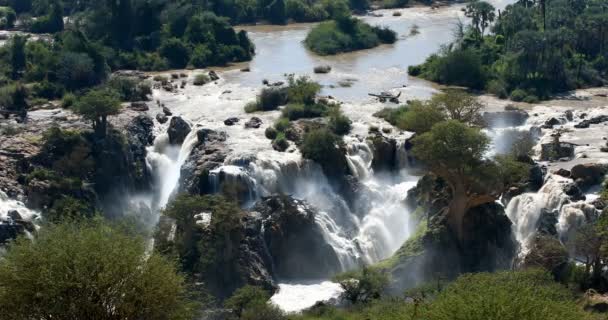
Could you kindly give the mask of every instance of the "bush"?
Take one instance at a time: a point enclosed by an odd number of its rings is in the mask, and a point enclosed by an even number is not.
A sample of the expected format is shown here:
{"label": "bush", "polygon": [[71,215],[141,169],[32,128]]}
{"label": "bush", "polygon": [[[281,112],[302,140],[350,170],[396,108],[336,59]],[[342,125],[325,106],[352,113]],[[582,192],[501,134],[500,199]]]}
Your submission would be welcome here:
{"label": "bush", "polygon": [[391,124],[391,125],[396,126],[398,121],[407,111],[408,110],[408,106],[399,106],[401,107],[393,108],[385,108],[373,114],[375,115],[372,116],[377,117],[383,119]]}
{"label": "bush", "polygon": [[475,320],[497,319],[512,320],[535,320],[539,319],[552,320],[592,319],[590,315],[584,312],[576,305],[570,292],[560,285],[554,282],[552,276],[544,271],[534,270],[520,272],[501,272],[492,274],[486,273],[463,275],[450,285],[433,301],[428,305],[428,309],[423,313],[425,318],[436,320],[460,319]]}
{"label": "bush", "polygon": [[336,111],[331,113],[329,121],[329,127],[332,132],[337,135],[342,136],[347,134],[351,131],[352,127],[352,123],[350,119],[339,111]]}
{"label": "bush", "polygon": [[124,319],[192,319],[195,308],[189,300],[184,278],[177,274],[173,263],[152,251],[147,251],[147,241],[126,228],[116,227],[96,220],[92,222],[48,225],[38,231],[35,241],[23,237],[10,245],[0,261],[0,307],[6,319],[42,319],[46,318],[101,319],[119,318]]}
{"label": "bush", "polygon": [[388,275],[382,271],[369,268],[365,268],[359,273],[347,273],[338,277],[341,278],[340,285],[344,291],[343,298],[354,304],[367,303],[379,299],[389,283]]}
{"label": "bush", "polygon": [[397,40],[397,33],[387,27],[373,27],[373,29],[376,34],[381,42],[387,44],[392,44],[396,42]]}
{"label": "bush", "polygon": [[274,128],[279,132],[285,132],[289,127],[290,129],[291,125],[288,118],[279,118],[274,124]]}
{"label": "bush", "polygon": [[289,142],[287,141],[285,133],[281,132],[279,133],[278,133],[272,144],[274,149],[278,151],[283,152],[289,148]]}
{"label": "bush", "polygon": [[15,11],[11,8],[7,7],[0,7],[0,28],[5,29],[10,29],[14,27],[16,19],[16,15]]}
{"label": "bush", "polygon": [[201,86],[206,84],[210,82],[211,80],[207,75],[203,74],[197,74],[194,79],[193,84],[196,86]]}
{"label": "bush", "polygon": [[312,160],[319,164],[326,170],[326,174],[335,175],[340,175],[342,172],[336,172],[332,169],[339,169],[343,166],[344,156],[341,149],[342,142],[341,138],[325,128],[310,131],[304,135],[302,144],[299,146],[304,158]]}
{"label": "bush", "polygon": [[519,102],[523,101],[527,96],[527,94],[524,90],[520,89],[516,89],[512,91],[510,95],[510,99],[514,101]]}
{"label": "bush", "polygon": [[252,102],[247,103],[244,108],[245,112],[248,113],[252,113],[258,111],[258,104],[256,101],[252,101]]}
{"label": "bush", "polygon": [[317,95],[320,91],[321,87],[318,83],[313,81],[307,76],[296,77],[292,74],[287,76],[288,85],[287,90],[287,96],[288,102],[305,104],[309,105],[314,103]]}
{"label": "bush", "polygon": [[277,137],[278,133],[278,132],[275,128],[271,127],[268,127],[265,131],[265,137],[271,140],[273,140]]}
{"label": "bush", "polygon": [[164,42],[161,46],[159,50],[160,54],[168,60],[170,67],[180,69],[185,68],[190,60],[190,51],[186,43],[181,40],[177,38],[170,38]]}
{"label": "bush", "polygon": [[535,95],[534,95],[530,94],[532,95],[527,95],[523,100],[523,102],[531,104],[536,103],[540,101],[538,97]]}
{"label": "bush", "polygon": [[327,106],[323,104],[310,104],[312,105],[304,104],[296,104],[292,103],[287,105],[282,111],[282,116],[292,121],[300,119],[309,118],[314,118],[323,116],[328,110]]}
{"label": "bush", "polygon": [[284,105],[288,102],[288,93],[286,88],[278,88],[275,87],[271,88],[264,88],[258,97],[257,102],[257,110],[262,111],[267,111],[276,110],[279,106]]}
{"label": "bush", "polygon": [[508,98],[508,93],[505,85],[502,81],[498,80],[492,80],[487,84],[486,89],[489,93],[496,95],[499,99],[504,99]]}
{"label": "bush", "polygon": [[118,93],[122,101],[145,101],[149,99],[148,96],[152,94],[152,90],[151,86],[149,82],[137,80],[133,78],[123,77],[117,76],[112,78],[107,82],[107,87],[114,91]]}

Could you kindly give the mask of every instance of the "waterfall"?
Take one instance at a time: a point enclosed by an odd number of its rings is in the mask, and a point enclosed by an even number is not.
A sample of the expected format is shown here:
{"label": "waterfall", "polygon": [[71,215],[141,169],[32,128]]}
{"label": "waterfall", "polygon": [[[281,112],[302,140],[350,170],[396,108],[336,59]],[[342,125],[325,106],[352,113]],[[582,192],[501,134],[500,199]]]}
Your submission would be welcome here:
{"label": "waterfall", "polygon": [[192,130],[187,136],[181,146],[170,144],[168,134],[164,133],[158,136],[155,140],[153,146],[148,147],[146,162],[150,170],[154,173],[155,187],[152,207],[155,211],[164,208],[168,203],[178,186],[182,166],[185,162],[198,141],[196,130]]}
{"label": "waterfall", "polygon": [[515,197],[507,204],[506,213],[513,224],[513,231],[516,238],[520,245],[520,256],[522,257],[529,252],[531,242],[536,234],[541,214],[544,210],[548,212],[556,212],[558,221],[556,225],[559,239],[563,242],[567,241],[569,234],[579,226],[592,219],[594,214],[598,214],[598,210],[584,201],[571,202],[570,197],[566,195],[563,188],[567,184],[572,183],[571,179],[566,178],[556,175],[548,175],[542,188],[536,193],[525,193]]}
{"label": "waterfall", "polygon": [[10,199],[6,193],[0,191],[0,221],[8,221],[9,217],[8,214],[12,211],[17,211],[24,221],[33,221],[37,220],[40,216],[39,212],[32,210],[27,208],[24,203],[14,199]]}

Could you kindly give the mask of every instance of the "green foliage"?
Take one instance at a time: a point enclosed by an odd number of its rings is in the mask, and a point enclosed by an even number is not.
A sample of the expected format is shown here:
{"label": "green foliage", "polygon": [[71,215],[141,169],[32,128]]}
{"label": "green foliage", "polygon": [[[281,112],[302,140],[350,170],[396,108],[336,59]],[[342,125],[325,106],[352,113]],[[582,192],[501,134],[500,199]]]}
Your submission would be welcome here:
{"label": "green foliage", "polygon": [[99,90],[92,90],[80,98],[78,100],[73,109],[77,113],[81,115],[86,119],[92,121],[95,132],[102,137],[105,136],[107,127],[107,117],[118,114],[121,108],[119,95],[115,91],[107,89],[101,89]]}
{"label": "green foliage", "polygon": [[210,82],[211,80],[207,75],[203,74],[197,74],[194,79],[193,84],[196,86],[201,86],[206,84]]}
{"label": "green foliage", "polygon": [[341,137],[336,135],[326,128],[312,130],[306,133],[300,146],[299,147],[304,158],[312,160],[319,164],[323,167],[326,174],[331,176],[342,174],[341,170],[345,170],[345,162]]}
{"label": "green foliage", "polygon": [[50,318],[99,319],[119,318],[124,319],[192,319],[194,308],[188,297],[183,278],[177,274],[172,263],[153,252],[147,252],[144,238],[122,228],[98,221],[83,223],[73,223],[57,225],[47,225],[40,229],[34,242],[24,237],[9,246],[7,252],[0,260],[0,307],[5,317],[12,319],[46,319]]}
{"label": "green foliage", "polygon": [[[165,216],[175,219],[177,227],[174,240],[170,240],[156,237],[157,246],[163,253],[177,256],[184,271],[206,283],[207,288],[213,293],[222,293],[237,289],[229,286],[235,285],[234,281],[224,275],[240,275],[241,267],[239,263],[239,245],[244,236],[245,231],[241,220],[243,213],[237,203],[228,200],[221,196],[199,196],[183,194],[179,196],[168,205],[163,212]],[[201,219],[201,214],[210,214],[210,220],[208,226],[195,223]]]}
{"label": "green foliage", "polygon": [[170,67],[175,68],[185,68],[190,60],[190,50],[185,42],[177,38],[171,38],[164,41],[159,50],[159,51],[162,56],[168,60]]}
{"label": "green foliage", "polygon": [[393,43],[397,40],[395,32],[386,28],[381,28],[373,27],[355,18],[347,17],[341,17],[336,20],[322,23],[314,27],[307,36],[305,40],[306,46],[315,53],[322,55],[331,55],[346,52],[372,48],[384,43]]}
{"label": "green foliage", "polygon": [[88,203],[70,196],[63,196],[63,197],[54,201],[52,207],[44,213],[43,218],[48,222],[55,223],[80,221],[93,218],[95,214],[95,209]]}
{"label": "green foliage", "polygon": [[380,299],[389,282],[389,276],[384,272],[376,269],[364,268],[361,272],[341,274],[339,278],[340,285],[344,291],[343,298],[354,304],[362,304],[369,303],[374,300]]}
{"label": "green foliage", "polygon": [[29,93],[25,86],[20,83],[19,84],[6,86],[0,88],[0,109],[15,112],[21,114],[25,113],[29,107],[27,100]]}
{"label": "green foliage", "polygon": [[446,119],[444,112],[437,106],[433,104],[426,104],[419,101],[413,101],[409,106],[406,112],[397,118],[396,122],[396,126],[401,129],[418,133],[424,133],[430,131],[434,125]]}
{"label": "green foliage", "polygon": [[396,126],[399,120],[408,110],[408,106],[400,106],[396,108],[385,108],[375,113],[374,116],[383,119],[388,122],[392,125]]}
{"label": "green foliage", "polygon": [[287,76],[288,85],[287,90],[287,98],[290,103],[296,103],[308,105],[313,104],[317,95],[320,91],[322,87],[318,83],[313,81],[307,76],[296,77],[292,74]]}
{"label": "green foliage", "polygon": [[134,78],[116,76],[111,78],[107,83],[107,87],[111,90],[117,93],[122,101],[146,101],[152,93],[152,89],[150,83],[146,81],[142,81]]}
{"label": "green foliage", "polygon": [[11,8],[7,7],[0,7],[0,27],[4,29],[10,29],[14,27],[16,20],[16,15],[15,11]]}
{"label": "green foliage", "polygon": [[319,103],[317,104],[305,104],[291,103],[286,106],[282,111],[282,116],[292,121],[305,118],[314,118],[323,116],[327,112],[328,108],[327,105]]}
{"label": "green foliage", "polygon": [[225,301],[224,306],[229,309],[232,310],[237,319],[262,320],[269,320],[282,319],[284,318],[281,311],[276,306],[269,304],[270,294],[265,290],[263,288],[247,285],[235,291],[235,292],[230,298]]}
{"label": "green foliage", "polygon": [[11,61],[11,65],[13,78],[18,78],[21,72],[25,69],[26,65],[26,60],[25,49],[27,38],[20,36],[14,36],[11,40],[10,51]]}
{"label": "green foliage", "polygon": [[330,130],[335,134],[341,136],[348,134],[352,128],[352,121],[339,110],[335,110],[330,113],[328,125]]}
{"label": "green foliage", "polygon": [[76,177],[80,179],[86,179],[95,168],[95,162],[92,156],[92,148],[90,144],[79,131],[63,130],[58,127],[52,127],[44,133],[43,140],[43,144],[39,155],[37,161],[64,177]]}
{"label": "green foliage", "polygon": [[591,319],[590,315],[585,313],[577,306],[569,292],[559,284],[554,283],[551,275],[542,271],[530,270],[522,272],[501,272],[492,274],[486,273],[463,275],[450,285],[433,301],[425,307],[422,318],[441,320],[446,319],[466,319],[470,320],[495,319],[515,320],[558,319]]}
{"label": "green foliage", "polygon": [[34,33],[54,33],[62,31],[64,29],[63,14],[63,6],[59,0],[54,0],[51,6],[51,9],[48,15],[42,17],[38,17],[32,24],[30,27],[30,31]]}

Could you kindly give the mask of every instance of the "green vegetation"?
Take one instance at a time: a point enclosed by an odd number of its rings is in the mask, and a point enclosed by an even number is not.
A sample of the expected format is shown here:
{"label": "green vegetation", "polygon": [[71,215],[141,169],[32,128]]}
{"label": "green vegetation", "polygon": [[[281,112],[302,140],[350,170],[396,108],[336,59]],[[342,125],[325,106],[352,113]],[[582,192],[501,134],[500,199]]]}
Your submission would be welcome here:
{"label": "green vegetation", "polygon": [[313,28],[307,36],[305,40],[305,45],[312,51],[321,55],[331,55],[340,53],[372,48],[384,43],[389,44],[396,42],[397,36],[395,32],[387,28],[373,27],[355,18],[344,16],[331,21],[322,23]]}
{"label": "green vegetation", "polygon": [[364,304],[369,303],[374,300],[380,299],[389,282],[389,278],[387,274],[380,270],[368,268],[364,268],[359,272],[348,272],[340,275],[336,280],[340,281],[340,285],[344,291],[343,298],[353,304]]}
{"label": "green vegetation", "polygon": [[192,319],[195,310],[185,286],[184,279],[177,274],[173,264],[156,253],[146,251],[146,240],[127,229],[110,225],[99,220],[85,223],[53,225],[46,225],[37,233],[35,241],[23,237],[8,246],[8,250],[0,259],[0,307],[4,317],[12,319],[109,319],[113,318],[128,319]]}
{"label": "green vegetation", "polygon": [[225,301],[224,305],[227,309],[232,310],[234,319],[253,320],[277,320],[284,319],[282,311],[275,306],[268,303],[271,295],[265,290],[263,288],[247,285],[235,291],[235,292],[230,298]]}
{"label": "green vegetation", "polygon": [[79,99],[74,107],[74,111],[80,114],[85,118],[93,122],[93,129],[98,136],[104,138],[107,132],[107,117],[109,116],[118,114],[121,108],[119,95],[114,91],[105,89],[107,90],[94,90],[89,92]]}
{"label": "green vegetation", "polygon": [[409,290],[407,294],[414,300],[406,303],[401,299],[391,299],[387,298],[373,301],[357,308],[339,309],[327,306],[313,309],[301,315],[289,317],[294,320],[333,319],[356,320],[372,319],[383,320],[399,320],[403,319],[420,320],[464,319],[471,320],[501,319],[510,320],[565,319],[583,319],[588,320],[601,318],[583,311],[577,304],[568,289],[554,282],[550,274],[543,271],[533,269],[525,271],[513,271],[493,273],[465,274],[444,288],[428,286],[419,290]]}
{"label": "green vegetation", "polygon": [[[234,287],[236,279],[232,279],[226,275],[239,275],[241,271],[239,256],[239,244],[246,234],[242,222],[243,213],[236,203],[228,200],[221,196],[199,196],[183,194],[179,196],[169,204],[163,212],[165,216],[175,219],[177,227],[174,240],[170,240],[158,233],[156,237],[156,247],[164,254],[177,257],[180,262],[182,270],[198,281],[204,282],[207,289],[218,296],[231,293],[239,287]],[[202,219],[201,213],[206,213],[210,214],[207,226],[196,221]]]}
{"label": "green vegetation", "polygon": [[[459,26],[455,42],[437,54],[431,55],[424,64],[409,68],[409,74],[445,84],[465,86],[476,89],[483,89],[502,98],[510,97],[512,100],[533,103],[549,97],[555,93],[587,86],[597,86],[605,83],[608,70],[607,34],[602,26],[608,21],[608,14],[603,1],[587,0],[575,2],[557,0],[549,3],[521,1],[507,7],[500,15],[496,15],[492,6],[482,1],[474,1],[467,5],[464,13],[473,20],[470,26]],[[490,35],[485,31],[494,22]]]}

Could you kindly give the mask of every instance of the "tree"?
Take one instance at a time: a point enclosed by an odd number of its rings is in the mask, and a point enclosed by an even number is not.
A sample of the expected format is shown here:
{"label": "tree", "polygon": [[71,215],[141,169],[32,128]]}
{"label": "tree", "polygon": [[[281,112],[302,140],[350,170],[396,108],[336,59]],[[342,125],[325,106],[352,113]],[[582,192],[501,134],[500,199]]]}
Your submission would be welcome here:
{"label": "tree", "polygon": [[74,107],[74,110],[88,120],[93,121],[93,128],[97,136],[101,138],[105,138],[107,131],[107,117],[118,114],[121,107],[119,96],[116,92],[106,89],[101,89],[97,90],[92,90],[79,99]]}
{"label": "tree", "polygon": [[12,37],[12,44],[10,48],[12,75],[13,79],[17,79],[26,66],[26,58],[25,49],[27,38],[22,36],[17,36]]}
{"label": "tree", "polygon": [[267,19],[273,24],[285,24],[287,21],[285,1],[283,0],[274,0],[268,5],[267,9],[268,13]]}
{"label": "tree", "polygon": [[374,300],[379,299],[389,283],[389,277],[385,272],[378,270],[365,267],[361,272],[354,275],[348,273],[339,277],[341,278],[340,285],[344,291],[343,294],[343,298],[354,304],[361,303],[368,303]]}
{"label": "tree", "polygon": [[145,239],[126,229],[95,220],[76,224],[47,225],[40,229],[34,242],[24,236],[9,246],[6,253],[0,260],[0,307],[6,319],[192,319],[195,307],[189,300],[183,277],[177,274],[173,264],[156,253],[147,251]]}
{"label": "tree", "polygon": [[464,10],[465,16],[472,19],[472,23],[479,38],[484,37],[485,29],[495,20],[495,8],[490,4],[488,2],[475,0],[467,5]]}
{"label": "tree", "polygon": [[439,109],[446,113],[448,119],[456,120],[469,125],[480,125],[482,120],[480,113],[484,106],[476,97],[461,90],[449,90],[444,93],[434,95],[428,104]]}
{"label": "tree", "polygon": [[15,12],[19,14],[23,13],[28,12],[32,9],[32,5],[33,1],[31,0],[10,0],[9,3]]}
{"label": "tree", "polygon": [[396,125],[401,129],[421,134],[430,131],[434,125],[446,119],[444,112],[437,105],[424,103],[420,101],[414,101],[409,104],[406,112],[397,118]]}
{"label": "tree", "polygon": [[432,172],[446,182],[451,192],[451,198],[447,211],[447,220],[448,224],[457,237],[459,241],[463,240],[464,218],[469,209],[487,203],[494,202],[501,193],[499,172],[492,162],[483,158],[489,147],[490,139],[478,129],[469,127],[465,124],[454,120],[449,120],[434,125],[430,131],[417,137],[413,141],[413,154],[420,160],[427,165]]}
{"label": "tree", "polygon": [[225,301],[224,306],[227,308],[232,310],[235,315],[235,319],[248,320],[279,320],[285,318],[281,310],[273,304],[267,303],[271,296],[267,291],[260,287],[247,285],[235,291],[235,292],[230,298]]}
{"label": "tree", "polygon": [[188,63],[190,59],[190,50],[186,44],[181,40],[177,38],[170,38],[163,43],[160,48],[160,52],[163,57],[167,58],[172,68],[184,68]]}
{"label": "tree", "polygon": [[112,30],[111,35],[111,39],[116,47],[124,50],[128,50],[132,48],[134,19],[134,14],[131,0],[109,0],[109,5],[111,13],[111,26]]}

